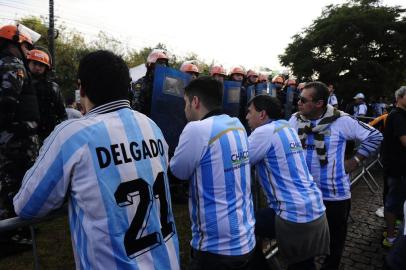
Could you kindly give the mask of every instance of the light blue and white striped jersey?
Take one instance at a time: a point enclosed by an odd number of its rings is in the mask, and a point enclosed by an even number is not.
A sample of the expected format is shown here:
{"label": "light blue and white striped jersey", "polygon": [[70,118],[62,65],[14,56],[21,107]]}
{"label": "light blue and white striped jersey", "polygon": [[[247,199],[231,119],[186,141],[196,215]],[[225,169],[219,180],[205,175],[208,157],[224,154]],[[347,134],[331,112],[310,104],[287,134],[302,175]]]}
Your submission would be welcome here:
{"label": "light blue and white striped jersey", "polygon": [[82,118],[69,120],[61,123],[47,139],[34,166],[26,173],[20,191],[14,198],[14,205],[17,214],[23,218],[32,218],[46,215],[50,211],[62,206],[66,193],[69,199],[69,220],[77,269],[179,269],[178,239],[173,218],[167,175],[167,145],[161,132],[154,122],[141,113],[131,110],[128,101],[120,100],[96,107]]}
{"label": "light blue and white striped jersey", "polygon": [[261,184],[265,192],[269,206],[274,209],[277,215],[286,220],[297,223],[307,223],[316,220],[325,213],[325,207],[322,200],[322,195],[311,175],[306,164],[304,153],[298,136],[295,130],[291,128],[288,122],[284,120],[278,120],[266,124],[256,128],[248,138],[250,161],[252,165],[256,165],[257,172],[259,176]]}
{"label": "light blue and white striped jersey", "polygon": [[224,114],[210,117],[203,120],[188,123],[182,133],[174,155],[170,162],[170,169],[177,178],[190,180],[190,186],[189,210],[192,223],[192,236],[191,245],[195,250],[206,251],[217,254],[233,256],[247,254],[255,247],[254,225],[255,221],[254,217],[251,190],[250,169],[248,153],[248,144],[246,132],[239,120]]}
{"label": "light blue and white striped jersey", "polygon": [[[323,200],[330,201],[344,200],[351,198],[350,187],[350,180],[349,176],[345,171],[344,165],[346,142],[348,140],[354,140],[360,143],[357,153],[367,158],[378,149],[383,138],[381,133],[372,127],[347,115],[340,117],[331,124],[327,129],[324,139],[328,164],[322,168],[316,151],[314,134],[307,134],[307,138],[304,146],[306,162],[312,175],[323,195]],[[298,121],[295,113],[289,120],[292,127],[298,130]],[[320,121],[320,119],[311,121],[313,126],[317,125]]]}

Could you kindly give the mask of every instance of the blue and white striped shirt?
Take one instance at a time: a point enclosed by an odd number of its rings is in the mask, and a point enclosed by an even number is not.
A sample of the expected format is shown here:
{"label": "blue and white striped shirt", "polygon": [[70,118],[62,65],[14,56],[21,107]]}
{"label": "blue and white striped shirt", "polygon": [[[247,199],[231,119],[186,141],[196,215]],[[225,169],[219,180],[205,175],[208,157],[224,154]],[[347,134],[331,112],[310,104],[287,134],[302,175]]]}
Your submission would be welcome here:
{"label": "blue and white striped shirt", "polygon": [[131,110],[128,101],[120,100],[94,108],[84,118],[68,120],[60,124],[46,140],[34,165],[25,175],[20,191],[14,198],[14,205],[17,214],[23,218],[32,218],[46,215],[50,211],[62,206],[66,193],[69,199],[69,220],[77,269],[179,269],[178,239],[173,218],[167,175],[167,145],[161,132],[154,122],[141,113]]}
{"label": "blue and white striped shirt", "polygon": [[[315,181],[322,192],[324,201],[332,201],[345,200],[351,198],[350,187],[350,180],[349,176],[345,171],[344,165],[346,142],[348,140],[354,140],[360,143],[357,153],[367,158],[378,149],[383,138],[380,132],[368,125],[346,115],[339,118],[330,124],[324,138],[328,163],[326,166],[321,167],[318,155],[316,151],[314,134],[307,134],[307,138],[304,146],[306,158],[306,162]],[[293,128],[298,129],[298,121],[295,114],[288,120]],[[321,119],[311,121],[313,126],[317,125]]]}
{"label": "blue and white striped shirt", "polygon": [[252,165],[256,165],[261,184],[266,194],[269,206],[274,209],[277,215],[286,220],[297,223],[307,223],[315,220],[324,214],[325,209],[322,199],[322,195],[311,175],[307,167],[303,150],[298,136],[295,130],[291,128],[288,122],[284,120],[279,120],[261,126],[255,129],[249,137],[249,149],[250,161]]}
{"label": "blue and white striped shirt", "polygon": [[253,206],[251,192],[250,169],[248,153],[248,145],[246,132],[239,120],[223,114],[188,123],[182,133],[174,155],[170,162],[170,169],[177,178],[190,180],[190,187],[189,210],[192,223],[192,236],[191,245],[194,249],[218,254],[235,256],[249,253],[255,246]]}

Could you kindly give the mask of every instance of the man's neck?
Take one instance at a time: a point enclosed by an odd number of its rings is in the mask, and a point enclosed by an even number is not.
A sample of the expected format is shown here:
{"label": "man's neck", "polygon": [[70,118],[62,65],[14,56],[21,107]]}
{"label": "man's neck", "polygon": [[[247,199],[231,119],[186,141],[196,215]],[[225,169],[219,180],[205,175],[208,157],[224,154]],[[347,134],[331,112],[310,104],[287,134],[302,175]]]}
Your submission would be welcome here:
{"label": "man's neck", "polygon": [[221,114],[222,112],[221,113],[221,108],[217,108],[219,109],[214,109],[210,111],[206,110],[203,111],[199,113],[199,120],[203,120],[212,116]]}
{"label": "man's neck", "polygon": [[309,116],[308,119],[311,120],[317,120],[323,117],[327,110],[327,108],[325,108],[321,110],[316,112],[313,116]]}

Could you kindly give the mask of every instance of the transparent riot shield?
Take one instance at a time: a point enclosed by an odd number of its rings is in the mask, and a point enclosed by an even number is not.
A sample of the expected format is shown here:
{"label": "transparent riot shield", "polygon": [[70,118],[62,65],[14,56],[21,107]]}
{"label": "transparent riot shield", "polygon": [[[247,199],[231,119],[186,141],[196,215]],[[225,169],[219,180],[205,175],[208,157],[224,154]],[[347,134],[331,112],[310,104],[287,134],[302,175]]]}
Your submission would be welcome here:
{"label": "transparent riot shield", "polygon": [[223,104],[223,112],[227,114],[234,117],[238,117],[240,108],[240,100],[241,82],[235,81],[224,81],[224,85]]}

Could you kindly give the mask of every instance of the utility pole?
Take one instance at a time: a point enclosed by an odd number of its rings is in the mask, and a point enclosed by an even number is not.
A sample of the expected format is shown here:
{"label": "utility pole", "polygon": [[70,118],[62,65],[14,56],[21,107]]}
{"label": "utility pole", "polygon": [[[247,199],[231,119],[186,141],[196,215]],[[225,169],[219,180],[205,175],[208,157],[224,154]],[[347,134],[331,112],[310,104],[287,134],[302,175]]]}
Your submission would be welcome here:
{"label": "utility pole", "polygon": [[54,2],[53,0],[49,0],[49,19],[48,38],[49,50],[51,55],[52,63],[52,69],[54,73],[55,71],[55,66],[56,68],[55,61],[56,63],[55,54],[55,44],[54,40],[55,40],[54,20]]}

